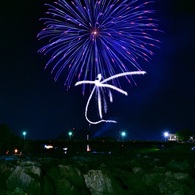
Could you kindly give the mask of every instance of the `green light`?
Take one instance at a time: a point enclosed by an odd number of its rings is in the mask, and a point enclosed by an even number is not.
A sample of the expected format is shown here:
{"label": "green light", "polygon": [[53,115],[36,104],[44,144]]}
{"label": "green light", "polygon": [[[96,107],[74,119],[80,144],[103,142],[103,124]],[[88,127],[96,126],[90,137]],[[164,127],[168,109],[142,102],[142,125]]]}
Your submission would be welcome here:
{"label": "green light", "polygon": [[27,135],[26,131],[23,131],[22,133],[25,141],[26,133]]}
{"label": "green light", "polygon": [[124,132],[121,132],[121,136],[124,137],[126,136],[126,132],[122,131]]}
{"label": "green light", "polygon": [[70,135],[68,136],[72,136],[73,133],[71,132],[67,133]]}

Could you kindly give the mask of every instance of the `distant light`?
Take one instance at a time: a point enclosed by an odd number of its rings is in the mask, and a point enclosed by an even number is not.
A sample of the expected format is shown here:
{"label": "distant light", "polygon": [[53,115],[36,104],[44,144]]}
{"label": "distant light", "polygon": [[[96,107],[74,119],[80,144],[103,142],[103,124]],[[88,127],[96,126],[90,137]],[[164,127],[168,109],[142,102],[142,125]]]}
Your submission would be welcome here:
{"label": "distant light", "polygon": [[164,137],[168,137],[169,136],[169,132],[164,132]]}
{"label": "distant light", "polygon": [[51,145],[44,145],[44,148],[47,149],[52,149],[54,147]]}
{"label": "distant light", "polygon": [[126,132],[122,131],[124,132],[121,132],[121,136],[124,137],[126,136]]}
{"label": "distant light", "polygon": [[23,131],[22,133],[25,141],[26,133],[27,135],[26,131]]}
{"label": "distant light", "polygon": [[90,152],[91,150],[90,146],[88,144],[87,146],[87,152]]}
{"label": "distant light", "polygon": [[73,133],[71,132],[67,133],[70,135],[68,136],[72,136]]}
{"label": "distant light", "polygon": [[64,152],[64,154],[67,154],[68,148],[66,147],[67,148],[63,148]]}
{"label": "distant light", "polygon": [[15,149],[14,152],[15,154],[18,153],[18,149]]}

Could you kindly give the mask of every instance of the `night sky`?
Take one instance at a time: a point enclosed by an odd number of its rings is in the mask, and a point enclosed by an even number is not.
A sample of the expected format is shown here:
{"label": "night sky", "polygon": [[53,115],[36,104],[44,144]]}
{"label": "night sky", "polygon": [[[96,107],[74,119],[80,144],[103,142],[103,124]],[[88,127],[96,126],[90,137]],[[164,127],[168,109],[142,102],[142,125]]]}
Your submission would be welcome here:
{"label": "night sky", "polygon": [[159,28],[164,33],[156,33],[155,37],[161,41],[159,45],[160,49],[154,49],[155,55],[149,63],[141,64],[142,68],[148,73],[144,76],[136,76],[135,79],[137,86],[126,83],[121,87],[129,93],[127,97],[120,94],[114,93],[114,102],[108,106],[108,113],[105,118],[117,120],[118,124],[111,124],[89,125],[85,119],[84,114],[85,105],[89,94],[83,97],[80,87],[76,87],[72,86],[68,92],[63,85],[63,78],[54,83],[53,77],[50,73],[50,69],[43,69],[50,56],[44,56],[36,51],[43,46],[44,41],[38,41],[36,37],[43,27],[43,23],[39,20],[44,14],[47,9],[44,4],[53,1],[49,0],[7,0],[0,2],[0,16],[1,20],[0,31],[0,124],[6,124],[17,134],[22,136],[22,131],[27,130],[27,139],[48,139],[57,137],[59,134],[69,132],[67,131],[75,127],[75,138],[80,138],[85,136],[87,130],[90,130],[94,136],[109,136],[118,137],[119,131],[124,130],[127,132],[127,139],[153,139],[163,140],[162,132],[166,130],[172,133],[185,129],[189,129],[195,131],[195,27],[195,9],[193,5],[193,0],[184,1],[182,0],[156,0],[151,7],[157,11],[153,17],[158,19]]}

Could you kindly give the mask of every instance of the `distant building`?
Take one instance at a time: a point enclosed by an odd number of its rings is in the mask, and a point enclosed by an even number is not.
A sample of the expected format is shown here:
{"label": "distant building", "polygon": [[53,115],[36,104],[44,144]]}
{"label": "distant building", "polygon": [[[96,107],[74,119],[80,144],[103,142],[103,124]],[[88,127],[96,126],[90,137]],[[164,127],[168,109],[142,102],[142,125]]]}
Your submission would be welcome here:
{"label": "distant building", "polygon": [[192,136],[191,135],[189,141],[191,142],[195,142],[195,135]]}
{"label": "distant building", "polygon": [[176,134],[169,134],[168,139],[168,141],[177,141],[178,140]]}

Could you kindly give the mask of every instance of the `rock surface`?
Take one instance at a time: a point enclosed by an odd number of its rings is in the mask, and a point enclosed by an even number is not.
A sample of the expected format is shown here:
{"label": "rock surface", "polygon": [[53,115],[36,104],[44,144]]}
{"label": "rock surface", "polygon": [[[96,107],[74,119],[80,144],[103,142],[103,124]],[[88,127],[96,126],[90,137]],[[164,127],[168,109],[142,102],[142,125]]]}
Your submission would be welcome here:
{"label": "rock surface", "polygon": [[96,195],[110,194],[114,194],[112,183],[112,182],[108,175],[104,174],[101,170],[89,170],[87,174],[84,174],[85,182],[88,189],[90,190],[91,194]]}
{"label": "rock surface", "polygon": [[187,194],[191,195],[195,194],[195,174],[194,161],[170,159],[158,156],[144,155],[139,154],[132,157],[124,156],[122,161],[120,156],[110,155],[103,155],[95,156],[91,154],[86,156],[73,156],[66,159],[51,159],[43,158],[27,160],[11,158],[15,160],[0,160],[0,195],[10,195],[14,194],[27,195],[29,194],[34,195],[56,195],[104,195],[143,194],[148,195],[165,194],[179,194],[177,195]]}

